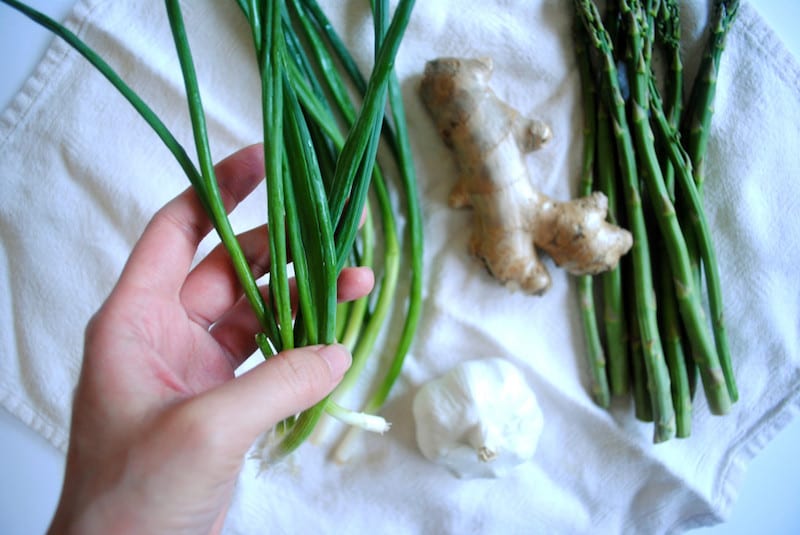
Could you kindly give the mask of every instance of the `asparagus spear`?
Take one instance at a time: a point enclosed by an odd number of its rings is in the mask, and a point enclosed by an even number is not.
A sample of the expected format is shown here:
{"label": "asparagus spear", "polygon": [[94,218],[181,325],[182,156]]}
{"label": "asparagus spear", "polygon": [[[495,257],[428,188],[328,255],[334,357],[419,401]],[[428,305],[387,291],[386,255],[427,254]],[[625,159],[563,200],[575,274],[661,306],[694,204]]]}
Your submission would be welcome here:
{"label": "asparagus spear", "polygon": [[654,416],[654,442],[667,441],[675,435],[675,416],[671,398],[669,374],[663,353],[657,321],[647,230],[645,225],[638,174],[632,137],[620,88],[616,63],[610,38],[602,23],[598,9],[591,0],[575,0],[575,7],[589,37],[589,42],[599,54],[599,58],[602,65],[600,91],[607,104],[613,124],[618,155],[624,180],[626,212],[629,226],[635,240],[631,252],[635,290],[636,318],[642,341],[643,356],[648,375],[652,408]]}
{"label": "asparagus spear", "polygon": [[691,89],[683,127],[684,136],[687,140],[686,147],[693,166],[693,172],[699,193],[703,194],[705,174],[705,158],[708,141],[710,120],[713,114],[719,68],[727,35],[737,16],[740,2],[736,0],[715,0],[711,23],[711,30],[696,77]]}
{"label": "asparagus spear", "polygon": [[[586,346],[586,357],[590,373],[590,391],[596,404],[607,408],[610,404],[610,389],[606,369],[606,360],[598,326],[594,296],[593,275],[581,275],[577,279],[580,309]],[[579,195],[588,196],[592,194],[594,187],[594,175],[597,131],[596,90],[591,77],[590,66],[584,35],[576,29],[576,58],[581,81],[584,116],[583,141],[583,153]]]}
{"label": "asparagus spear", "polygon": [[[630,391],[630,378],[632,353],[630,349],[631,339],[628,326],[625,293],[623,287],[623,272],[629,268],[627,259],[623,259],[618,267],[601,274],[603,303],[603,316],[610,387],[612,395],[623,395]],[[620,226],[624,225],[619,199],[618,167],[614,158],[615,151],[613,130],[605,100],[599,98],[597,105],[597,175],[598,189],[604,193],[608,200],[608,214],[609,222]],[[619,33],[619,17],[617,1],[609,1],[606,5],[606,27],[612,42]],[[649,401],[646,403],[649,412]]]}
{"label": "asparagus spear", "polygon": [[716,414],[725,414],[730,410],[731,401],[723,377],[718,355],[707,327],[702,301],[690,267],[688,249],[677,219],[676,212],[667,192],[653,142],[654,136],[648,118],[650,92],[649,88],[650,72],[642,46],[643,17],[640,5],[633,0],[623,0],[620,5],[626,20],[629,36],[629,54],[633,109],[633,135],[643,170],[642,174],[654,204],[656,220],[665,242],[667,253],[675,283],[679,308],[691,344],[694,357],[698,364],[711,411]]}
{"label": "asparagus spear", "polygon": [[[690,94],[688,107],[683,128],[683,135],[687,139],[686,148],[692,167],[698,195],[701,202],[703,198],[706,166],[706,155],[720,63],[726,38],[738,14],[739,0],[715,0],[712,17],[711,32],[705,46],[704,54]],[[730,398],[735,402],[739,396],[731,361],[729,348],[725,334],[724,318],[721,302],[721,293],[717,292],[717,297],[720,301],[711,311],[711,320],[714,326],[716,344]],[[706,267],[706,273],[715,269]]]}
{"label": "asparagus spear", "polygon": [[[664,348],[670,374],[673,402],[676,409],[676,436],[680,438],[688,437],[691,433],[693,382],[698,371],[684,342],[685,337],[680,318],[671,268],[668,264],[658,265],[656,271],[658,294],[660,327],[664,337]],[[664,112],[669,125],[674,129],[679,124],[683,106],[683,66],[680,48],[681,31],[679,5],[673,0],[662,0],[654,16],[649,17],[648,22],[651,26],[654,34],[654,46],[658,45],[664,50],[668,67],[664,83]],[[675,205],[675,170],[672,162],[659,151],[665,185],[671,202]],[[651,106],[657,94],[655,84],[651,83]],[[692,271],[696,273],[697,265],[692,259],[691,265]],[[659,247],[663,248],[663,237],[658,236]],[[687,246],[691,250],[692,244],[687,236]],[[696,277],[696,283],[700,288],[700,280]]]}
{"label": "asparagus spear", "polygon": [[[614,269],[600,275],[603,300],[603,319],[604,323],[609,382],[612,395],[620,396],[630,392],[630,353],[628,347],[630,341],[623,287],[623,273],[626,261],[624,261]],[[620,216],[618,184],[616,179],[618,175],[613,155],[615,151],[611,123],[608,112],[604,103],[599,101],[597,116],[597,163],[598,189],[604,193],[608,200],[608,215],[610,223],[623,226]]]}
{"label": "asparagus spear", "polygon": [[[686,200],[686,208],[691,231],[695,237],[703,263],[706,276],[709,307],[712,315],[716,319],[712,323],[714,337],[720,363],[721,374],[724,378],[727,391],[737,392],[731,364],[729,351],[719,351],[719,348],[728,348],[726,331],[724,326],[722,296],[718,265],[709,227],[703,208],[698,189],[692,178],[690,162],[674,130],[670,129],[669,123],[664,113],[657,93],[653,90],[651,94],[651,108],[654,124],[676,172],[677,184]],[[731,397],[732,402],[736,401],[736,397]]]}

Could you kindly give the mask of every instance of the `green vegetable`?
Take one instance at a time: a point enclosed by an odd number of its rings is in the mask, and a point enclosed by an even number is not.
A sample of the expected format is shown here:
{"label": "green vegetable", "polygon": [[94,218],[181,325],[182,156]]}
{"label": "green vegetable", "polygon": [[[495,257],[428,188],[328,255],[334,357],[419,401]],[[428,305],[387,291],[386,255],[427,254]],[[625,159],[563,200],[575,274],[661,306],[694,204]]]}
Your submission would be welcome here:
{"label": "green vegetable", "polygon": [[[720,63],[726,37],[736,18],[739,6],[739,0],[716,0],[710,23],[711,33],[706,43],[703,57],[691,91],[689,104],[685,117],[684,136],[687,140],[686,147],[697,189],[699,200],[702,202],[705,178],[705,158],[716,90],[716,85]],[[709,287],[709,293],[712,323],[714,327],[715,339],[729,395],[734,402],[738,399],[738,389],[736,385],[725,330],[721,291],[717,288]],[[716,275],[716,266],[707,266],[703,269],[707,277]],[[701,253],[704,263],[709,252]],[[708,281],[713,286],[715,281]]]}
{"label": "green vegetable", "polygon": [[[592,0],[574,0],[575,10],[584,27],[583,36],[594,50],[593,76],[582,75],[582,86],[593,85],[594,75],[599,79],[599,97],[597,115],[598,142],[597,171],[601,189],[613,199],[614,191],[612,162],[601,162],[600,154],[608,154],[606,114],[610,116],[617,162],[622,176],[627,219],[634,236],[630,273],[633,280],[632,303],[623,302],[615,285],[604,286],[602,294],[606,304],[606,318],[628,318],[630,359],[637,418],[655,423],[654,441],[690,436],[694,371],[698,369],[711,413],[724,415],[738,398],[723,321],[721,284],[712,238],[702,205],[702,161],[707,143],[714,89],[724,37],[733,22],[738,2],[716,1],[707,51],[688,103],[684,108],[679,9],[675,0],[623,0],[610,4],[605,24]],[[667,59],[664,81],[659,85],[652,58],[656,47],[661,47]],[[605,341],[609,351],[622,354],[614,324]],[[614,394],[624,393],[619,368],[610,379]],[[678,133],[683,110],[687,109],[684,132],[689,132],[686,146]],[[666,253],[665,262],[652,256],[657,251]],[[635,309],[621,312],[626,305]],[[700,174],[694,167],[696,162],[701,168]]]}
{"label": "green vegetable", "polygon": [[[589,275],[580,275],[577,280],[579,304],[585,336],[591,384],[590,389],[595,403],[602,407],[609,407],[611,399],[609,381],[606,370],[607,363],[599,330],[595,306],[593,276]],[[583,91],[584,128],[583,133],[583,154],[579,196],[590,196],[594,189],[595,160],[597,156],[597,136],[598,124],[595,85],[590,83],[591,69],[586,43],[580,37],[576,42],[576,55]]]}
{"label": "green vegetable", "polygon": [[597,7],[589,0],[575,0],[578,13],[589,33],[590,44],[601,53],[602,75],[600,92],[608,108],[613,122],[618,158],[622,170],[627,221],[635,241],[631,250],[635,291],[635,306],[644,364],[647,375],[655,426],[654,441],[660,442],[673,438],[675,417],[670,395],[669,380],[657,323],[648,235],[642,201],[633,137],[628,126],[627,112],[619,84],[616,64],[610,37],[604,28]]}
{"label": "green vegetable", "polygon": [[[255,339],[265,358],[281,350],[305,344],[332,343],[340,333],[354,349],[356,364],[344,384],[345,389],[355,381],[388,318],[389,304],[401,298],[397,284],[402,247],[396,231],[395,209],[407,211],[407,253],[412,272],[402,335],[388,369],[378,389],[380,402],[371,399],[367,406],[379,411],[397,377],[417,326],[421,304],[422,250],[421,218],[409,146],[393,63],[414,6],[413,0],[400,0],[390,18],[388,2],[375,3],[376,50],[372,72],[364,79],[321,8],[312,0],[261,2],[237,0],[236,4],[248,23],[262,85],[261,90],[265,157],[271,262],[269,308],[265,303],[226,215],[215,178],[202,101],[189,42],[178,0],[166,0],[167,13],[182,71],[200,170],[156,115],[97,53],[57,22],[15,0],[1,0],[60,36],[81,53],[122,93],[159,136],[186,173],[230,256],[247,298],[262,327]],[[296,449],[309,435],[325,410],[345,422],[374,424],[376,418],[346,409],[326,399],[307,411],[279,424],[273,455],[278,458]],[[336,281],[341,270],[350,263],[363,262],[374,266],[375,250],[383,247],[383,272],[377,275],[375,301],[366,298],[340,306],[336,304]],[[376,158],[382,136],[392,150],[399,172],[399,183],[391,183]],[[362,231],[358,229],[361,218],[372,190],[382,224],[378,228],[370,215]],[[289,266],[293,268],[299,306],[294,320],[291,306]],[[389,201],[392,187],[402,190],[404,204],[396,209]],[[362,94],[358,104],[350,100],[346,79]],[[392,129],[383,116],[388,104],[392,112]],[[340,75],[338,65],[342,63],[346,78]],[[343,127],[335,117],[346,117]]]}

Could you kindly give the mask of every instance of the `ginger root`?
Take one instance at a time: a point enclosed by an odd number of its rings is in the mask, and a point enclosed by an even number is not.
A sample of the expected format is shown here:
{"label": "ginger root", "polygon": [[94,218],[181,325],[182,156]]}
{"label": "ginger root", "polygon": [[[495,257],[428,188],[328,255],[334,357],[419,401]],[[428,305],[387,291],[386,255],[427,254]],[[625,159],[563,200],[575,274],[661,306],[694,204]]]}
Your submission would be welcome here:
{"label": "ginger root", "polygon": [[474,207],[475,220],[470,243],[470,252],[484,261],[491,275],[507,285],[539,296],[549,288],[551,280],[547,269],[537,257],[536,247],[542,249],[559,265],[574,275],[595,274],[614,268],[632,244],[631,233],[606,221],[607,199],[601,192],[561,203],[536,190],[532,185],[524,158],[525,154],[539,148],[552,137],[551,129],[541,121],[525,118],[495,95],[488,84],[492,71],[491,59],[441,58],[427,62],[420,90],[422,99],[446,145],[454,152],[460,175],[450,195],[449,203],[453,208]]}

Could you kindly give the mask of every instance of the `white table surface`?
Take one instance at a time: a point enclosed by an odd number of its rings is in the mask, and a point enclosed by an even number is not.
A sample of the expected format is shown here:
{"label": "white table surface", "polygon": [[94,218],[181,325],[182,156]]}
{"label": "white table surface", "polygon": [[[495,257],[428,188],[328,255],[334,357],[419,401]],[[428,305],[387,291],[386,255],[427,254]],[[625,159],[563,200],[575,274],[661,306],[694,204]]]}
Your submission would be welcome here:
{"label": "white table surface", "polygon": [[[0,410],[0,534],[21,535],[44,533],[57,503],[64,466],[63,454],[4,410]],[[791,423],[752,461],[729,522],[713,527],[696,530],[697,535],[741,535],[759,533],[778,535],[800,534],[800,464],[796,455],[800,440],[800,420]],[[14,96],[43,54],[51,38],[49,34],[5,6],[0,5],[0,94],[0,109],[4,108]],[[800,18],[800,3],[795,0],[752,0],[753,4],[768,21],[796,56],[800,59],[800,34],[797,30],[797,22]],[[28,0],[29,4],[61,21],[66,17],[74,0]]]}

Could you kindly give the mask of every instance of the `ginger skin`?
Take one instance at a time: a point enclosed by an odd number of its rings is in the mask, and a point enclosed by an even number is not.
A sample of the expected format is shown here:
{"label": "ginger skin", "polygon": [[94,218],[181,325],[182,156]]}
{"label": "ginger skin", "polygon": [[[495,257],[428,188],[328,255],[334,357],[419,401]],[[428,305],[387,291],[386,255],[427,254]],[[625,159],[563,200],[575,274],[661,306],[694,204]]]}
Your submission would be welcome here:
{"label": "ginger skin", "polygon": [[541,121],[525,118],[494,95],[488,84],[492,71],[491,59],[440,58],[427,63],[420,89],[422,99],[446,145],[455,153],[459,177],[450,195],[449,203],[453,208],[473,207],[475,220],[469,247],[471,253],[484,261],[491,275],[507,285],[538,296],[549,288],[551,281],[549,273],[537,256],[536,247],[546,252],[556,264],[574,275],[595,274],[614,268],[621,257],[632,247],[632,237],[628,231],[606,222],[607,198],[601,193],[564,202],[557,201],[533,188],[524,158],[525,154],[539,148],[552,137],[551,129]]}

